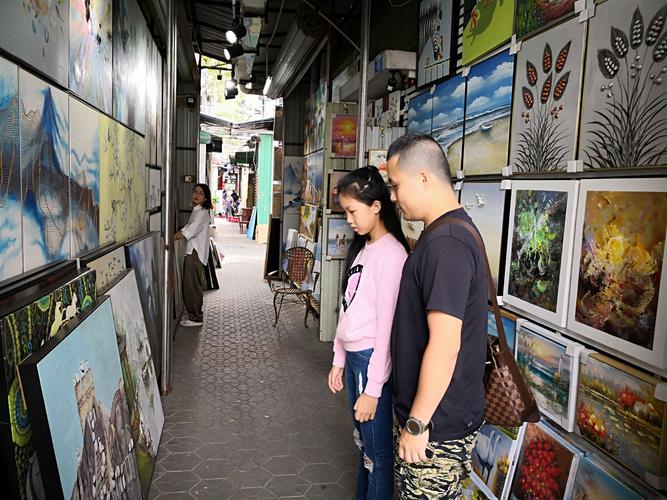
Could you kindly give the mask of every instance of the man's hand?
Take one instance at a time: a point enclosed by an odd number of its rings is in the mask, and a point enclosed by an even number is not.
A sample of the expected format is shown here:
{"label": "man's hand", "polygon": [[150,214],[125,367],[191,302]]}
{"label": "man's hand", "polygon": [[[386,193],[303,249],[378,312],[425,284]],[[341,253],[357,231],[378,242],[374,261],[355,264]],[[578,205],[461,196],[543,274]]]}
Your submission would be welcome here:
{"label": "man's hand", "polygon": [[344,369],[336,366],[332,366],[328,378],[328,384],[329,388],[334,394],[339,391],[343,390],[344,386],[343,381],[343,377]]}
{"label": "man's hand", "polygon": [[378,402],[378,398],[362,393],[357,400],[354,406],[356,420],[362,423],[374,419]]}
{"label": "man's hand", "polygon": [[429,430],[427,429],[421,434],[417,436],[411,435],[404,427],[399,438],[398,453],[400,458],[407,463],[415,463],[427,461],[426,449],[429,439]]}

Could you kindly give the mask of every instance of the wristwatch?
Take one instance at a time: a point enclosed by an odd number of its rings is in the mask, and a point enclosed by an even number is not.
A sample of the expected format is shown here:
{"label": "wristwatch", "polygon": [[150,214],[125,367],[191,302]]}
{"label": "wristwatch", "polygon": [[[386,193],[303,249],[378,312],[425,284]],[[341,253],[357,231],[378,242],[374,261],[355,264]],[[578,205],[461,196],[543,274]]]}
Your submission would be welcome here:
{"label": "wristwatch", "polygon": [[420,420],[414,417],[410,416],[406,422],[405,428],[409,434],[416,436],[423,434],[426,430],[431,428],[431,423],[425,424]]}

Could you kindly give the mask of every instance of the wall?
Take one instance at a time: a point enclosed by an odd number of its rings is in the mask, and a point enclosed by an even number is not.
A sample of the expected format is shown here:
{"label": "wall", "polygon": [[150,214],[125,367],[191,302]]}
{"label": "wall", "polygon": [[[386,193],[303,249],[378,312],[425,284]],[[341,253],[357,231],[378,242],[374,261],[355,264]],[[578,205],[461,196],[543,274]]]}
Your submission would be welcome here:
{"label": "wall", "polygon": [[257,180],[258,191],[257,204],[257,227],[256,238],[259,243],[267,243],[268,230],[271,212],[272,196],[273,166],[273,134],[264,133],[260,135],[260,141],[258,149],[258,157]]}

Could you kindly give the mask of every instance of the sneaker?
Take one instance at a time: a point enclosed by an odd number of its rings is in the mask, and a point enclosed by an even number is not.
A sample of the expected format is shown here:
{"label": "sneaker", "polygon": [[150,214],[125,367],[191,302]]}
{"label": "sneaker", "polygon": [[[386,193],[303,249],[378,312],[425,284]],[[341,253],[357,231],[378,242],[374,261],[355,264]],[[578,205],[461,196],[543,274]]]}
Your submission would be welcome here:
{"label": "sneaker", "polygon": [[181,326],[186,327],[198,327],[203,326],[203,322],[199,322],[190,320],[191,319],[185,318],[187,319],[184,319],[180,322]]}

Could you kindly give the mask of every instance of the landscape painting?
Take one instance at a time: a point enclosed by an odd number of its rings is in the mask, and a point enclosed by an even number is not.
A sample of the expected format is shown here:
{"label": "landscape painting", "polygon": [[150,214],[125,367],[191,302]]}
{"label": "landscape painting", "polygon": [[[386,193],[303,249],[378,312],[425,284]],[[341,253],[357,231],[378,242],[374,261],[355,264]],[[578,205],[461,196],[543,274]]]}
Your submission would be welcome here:
{"label": "landscape painting", "polygon": [[452,48],[452,21],[454,3],[449,0],[422,0],[419,4],[419,23],[417,65],[417,86],[421,86],[448,75],[450,71],[450,63]]}
{"label": "landscape painting", "polygon": [[455,177],[462,166],[462,152],[466,82],[465,77],[457,75],[437,85],[433,97],[432,128],[431,135],[441,145],[449,164],[451,177]]}
{"label": "landscape painting", "polygon": [[340,201],[337,189],[338,182],[346,175],[347,175],[348,171],[333,171],[329,174],[328,185],[328,199],[327,208],[333,212],[339,213],[344,211],[340,204]]}
{"label": "landscape painting", "polygon": [[[507,342],[513,355],[516,348],[516,340],[517,316],[504,310],[500,310],[501,318]],[[487,334],[497,338],[499,335],[494,312],[490,307],[487,318]]]}
{"label": "landscape painting", "polygon": [[424,134],[429,135],[432,130],[433,97],[428,90],[418,95],[411,96],[409,102],[407,120],[407,132],[410,134]]}
{"label": "landscape painting", "polygon": [[322,204],[323,192],[324,160],[323,151],[318,151],[305,157],[303,161],[303,166],[301,196],[302,201],[309,203],[318,204]]}
{"label": "landscape painting", "polygon": [[327,257],[334,259],[345,259],[354,238],[354,232],[345,219],[338,219],[330,218],[328,221],[327,248]]}
{"label": "landscape painting", "polygon": [[488,53],[510,39],[513,32],[513,24],[515,0],[463,0],[464,8],[464,22],[463,41],[462,64],[467,65]]}
{"label": "landscape painting", "polygon": [[[300,217],[299,234],[312,241],[315,241],[317,234],[316,235],[318,218],[318,206],[306,203],[303,203],[300,208]],[[300,246],[306,246],[305,245],[298,245]]]}
{"label": "landscape painting", "polygon": [[477,477],[473,475],[468,475],[467,478],[462,481],[462,487],[461,498],[464,500],[486,500],[490,497],[482,490]]}
{"label": "landscape painting", "polygon": [[609,500],[640,500],[648,497],[635,491],[598,465],[589,458],[585,457],[579,461],[573,486],[572,495],[572,500],[587,500],[593,498]]}
{"label": "landscape painting", "polygon": [[540,0],[516,0],[516,9],[514,30],[518,39],[523,38],[530,34],[541,30],[566,16],[573,15],[575,11],[575,0],[550,0],[547,2]]}
{"label": "landscape painting", "polygon": [[283,161],[283,174],[282,178],[283,196],[283,213],[298,213],[299,206],[301,202],[301,196],[303,164],[303,157],[284,156]]}
{"label": "landscape painting", "polygon": [[515,468],[517,455],[520,449],[524,427],[508,428],[486,424],[480,428],[472,455],[472,465],[474,474],[484,486],[485,492],[490,498],[505,498],[511,486]]}
{"label": "landscape painting", "polygon": [[350,115],[332,114],[331,137],[331,157],[336,158],[355,158],[357,146],[357,129],[358,115]]}

